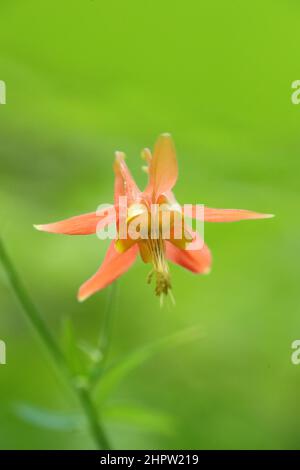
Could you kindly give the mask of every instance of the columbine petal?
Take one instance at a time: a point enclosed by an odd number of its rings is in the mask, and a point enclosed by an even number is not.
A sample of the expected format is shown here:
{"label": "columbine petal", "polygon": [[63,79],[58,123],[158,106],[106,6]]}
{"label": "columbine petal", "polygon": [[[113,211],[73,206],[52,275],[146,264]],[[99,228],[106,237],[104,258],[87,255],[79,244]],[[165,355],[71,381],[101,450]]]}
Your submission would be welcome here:
{"label": "columbine petal", "polygon": [[201,250],[184,250],[179,248],[175,246],[170,242],[166,242],[166,257],[172,262],[181,266],[194,273],[203,274],[209,274],[211,267],[211,256],[210,251],[205,244]]}
{"label": "columbine petal", "polygon": [[123,239],[117,239],[115,242],[115,247],[117,252],[119,253],[123,253],[132,247],[137,241],[132,239],[128,237],[129,238]]}
{"label": "columbine petal", "polygon": [[118,151],[115,154],[115,158],[114,169],[116,177],[115,180],[115,204],[118,204],[119,196],[127,196],[129,205],[133,201],[137,200],[139,195],[141,192],[135,182],[125,162],[125,153]]}
{"label": "columbine petal", "polygon": [[140,240],[138,244],[141,257],[144,263],[150,263],[152,260],[152,254],[149,245],[146,240]]}
{"label": "columbine petal", "polygon": [[95,234],[97,230],[103,228],[107,225],[115,220],[115,212],[112,207],[111,209],[105,208],[99,212],[94,212],[72,217],[64,220],[53,223],[42,225],[33,225],[37,230],[42,231],[53,233],[57,233],[71,235],[82,235]]}
{"label": "columbine petal", "polygon": [[[244,220],[273,218],[275,215],[255,212],[247,210],[237,209],[219,209],[204,207],[204,222],[232,222]],[[197,217],[196,210],[196,206],[193,206],[193,218]],[[202,215],[202,210],[198,212]]]}
{"label": "columbine petal", "polygon": [[178,169],[175,148],[171,136],[168,134],[162,134],[159,138],[155,146],[153,157],[149,164],[149,183],[145,191],[146,194],[152,196],[152,201],[156,202],[157,198],[162,194],[171,190],[174,186],[177,180],[178,174]]}
{"label": "columbine petal", "polygon": [[121,254],[116,251],[115,247],[115,243],[113,240],[108,250],[105,258],[99,270],[79,288],[78,299],[81,302],[96,292],[104,288],[110,284],[129,269],[135,261],[138,251],[137,245],[133,246],[126,252]]}

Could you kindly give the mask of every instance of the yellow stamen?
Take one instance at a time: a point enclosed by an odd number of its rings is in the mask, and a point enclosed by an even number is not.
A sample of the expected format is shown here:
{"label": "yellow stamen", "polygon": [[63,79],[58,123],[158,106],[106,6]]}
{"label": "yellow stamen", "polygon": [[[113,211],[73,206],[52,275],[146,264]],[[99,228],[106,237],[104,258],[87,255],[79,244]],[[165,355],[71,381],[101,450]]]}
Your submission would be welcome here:
{"label": "yellow stamen", "polygon": [[154,274],[156,278],[156,286],[155,291],[156,295],[161,297],[168,294],[171,288],[171,281],[170,277],[168,264],[165,257],[165,243],[160,234],[158,238],[149,238],[147,241],[148,247],[150,252],[153,265],[153,269],[150,273],[148,277],[148,283],[151,283]]}

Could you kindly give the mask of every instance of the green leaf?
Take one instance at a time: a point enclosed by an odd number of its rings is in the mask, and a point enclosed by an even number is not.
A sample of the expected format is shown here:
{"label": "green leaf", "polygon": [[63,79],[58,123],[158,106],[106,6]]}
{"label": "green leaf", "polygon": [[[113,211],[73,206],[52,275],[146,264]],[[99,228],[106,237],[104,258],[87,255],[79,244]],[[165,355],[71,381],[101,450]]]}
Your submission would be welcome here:
{"label": "green leaf", "polygon": [[150,359],[164,350],[170,348],[199,339],[202,335],[199,328],[193,327],[194,328],[189,328],[164,338],[160,339],[149,345],[147,345],[135,351],[114,365],[106,369],[103,373],[97,387],[96,396],[100,403],[104,403],[112,392],[127,375]]}
{"label": "green leaf", "polygon": [[100,363],[103,359],[103,355],[100,349],[94,347],[85,341],[79,341],[78,344],[79,349],[90,359],[91,364],[96,364]]}
{"label": "green leaf", "polygon": [[123,423],[151,432],[163,434],[168,436],[173,435],[176,428],[176,424],[174,418],[162,412],[156,410],[148,409],[140,406],[119,404],[114,404],[105,408],[102,414],[105,419],[112,422]]}
{"label": "green leaf", "polygon": [[57,431],[72,431],[80,429],[85,423],[83,417],[77,414],[69,414],[52,410],[45,409],[28,404],[23,403],[19,403],[14,406],[14,411],[17,416],[27,422],[37,427],[45,428],[50,430]]}

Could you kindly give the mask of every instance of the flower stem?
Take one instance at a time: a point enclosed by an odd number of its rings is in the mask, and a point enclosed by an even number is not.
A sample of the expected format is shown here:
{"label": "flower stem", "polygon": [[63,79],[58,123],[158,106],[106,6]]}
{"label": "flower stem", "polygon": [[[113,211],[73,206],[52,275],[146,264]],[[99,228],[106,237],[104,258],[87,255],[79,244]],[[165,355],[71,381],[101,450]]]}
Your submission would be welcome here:
{"label": "flower stem", "polygon": [[96,407],[93,402],[88,388],[78,386],[75,379],[61,350],[52,335],[49,331],[47,326],[42,317],[29,296],[17,272],[14,267],[12,262],[5,249],[3,243],[0,238],[0,259],[14,291],[27,317],[39,335],[40,338],[48,350],[55,364],[58,365],[63,375],[70,385],[78,400],[85,415],[90,428],[91,433],[99,449],[109,450],[111,447],[99,419]]}
{"label": "flower stem", "polygon": [[106,450],[110,450],[111,448],[109,441],[99,419],[97,411],[93,402],[90,394],[88,390],[84,388],[78,390],[78,396],[81,402],[82,408],[85,412],[85,414],[88,419],[91,432],[96,442],[99,445],[100,449]]}

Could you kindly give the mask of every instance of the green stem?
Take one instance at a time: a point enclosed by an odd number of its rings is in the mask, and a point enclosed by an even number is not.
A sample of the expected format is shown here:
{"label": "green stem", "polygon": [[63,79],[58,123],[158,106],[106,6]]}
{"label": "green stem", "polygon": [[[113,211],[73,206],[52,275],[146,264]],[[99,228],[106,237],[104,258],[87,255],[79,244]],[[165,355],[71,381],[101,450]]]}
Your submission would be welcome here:
{"label": "green stem", "polygon": [[37,309],[28,294],[7,253],[0,238],[0,259],[17,298],[22,306],[25,313],[39,335],[49,352],[55,364],[58,365],[65,378],[69,383],[73,391],[76,395],[81,405],[83,411],[89,424],[90,430],[98,447],[101,449],[109,450],[111,447],[100,422],[96,408],[93,403],[88,389],[77,385],[72,373],[63,354]]}
{"label": "green stem", "polygon": [[91,432],[93,435],[96,441],[100,446],[100,448],[107,450],[111,450],[111,447],[105,432],[99,419],[97,411],[93,402],[90,394],[87,389],[81,388],[83,389],[78,389],[78,393],[82,407],[84,410],[89,422]]}

